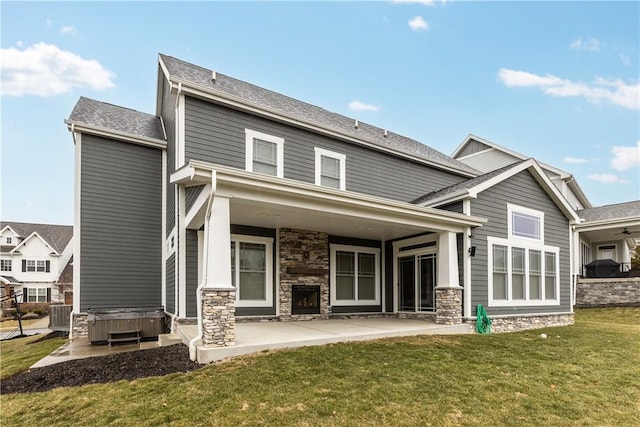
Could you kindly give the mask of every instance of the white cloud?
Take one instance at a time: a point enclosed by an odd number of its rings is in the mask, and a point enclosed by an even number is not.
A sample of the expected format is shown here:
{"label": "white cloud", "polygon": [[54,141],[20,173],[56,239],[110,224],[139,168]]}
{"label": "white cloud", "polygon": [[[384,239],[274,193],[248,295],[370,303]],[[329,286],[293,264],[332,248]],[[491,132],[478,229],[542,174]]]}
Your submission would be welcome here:
{"label": "white cloud", "polygon": [[592,174],[587,177],[590,180],[596,181],[607,184],[617,183],[622,184],[628,183],[628,181],[626,180],[621,179],[617,176],[612,174]]}
{"label": "white cloud", "polygon": [[350,102],[348,106],[350,110],[355,111],[379,111],[381,107],[370,104],[367,104],[360,101],[355,100],[351,102]]}
{"label": "white cloud", "polygon": [[568,157],[564,157],[563,160],[565,163],[574,164],[584,164],[589,162],[589,160],[584,158]]}
{"label": "white cloud", "polygon": [[626,170],[640,165],[640,141],[638,141],[635,146],[613,146],[612,151],[613,157],[610,164],[611,168],[620,171]]}
{"label": "white cloud", "polygon": [[76,37],[78,36],[78,32],[77,31],[73,26],[69,25],[70,26],[64,26],[60,28],[60,33],[63,34],[68,34],[73,36]]}
{"label": "white cloud", "polygon": [[572,42],[569,46],[572,49],[577,50],[596,51],[600,50],[601,45],[600,41],[595,38],[591,37],[584,39],[581,37]]}
{"label": "white cloud", "polygon": [[71,52],[63,50],[54,45],[43,43],[38,43],[21,50],[14,48],[0,49],[0,55],[3,59],[1,64],[2,88],[1,94],[9,96],[34,95],[41,96],[51,96],[69,92],[76,88],[88,88],[94,90],[104,90],[115,86],[112,80],[115,76],[114,73],[104,68],[98,61],[85,59]]}
{"label": "white cloud", "polygon": [[629,56],[625,54],[620,54],[620,59],[622,63],[626,66],[631,66],[631,60]]}
{"label": "white cloud", "polygon": [[408,21],[408,24],[411,29],[418,31],[424,31],[429,29],[429,25],[427,21],[426,21],[420,16],[415,16],[415,17]]}
{"label": "white cloud", "polygon": [[634,84],[628,84],[619,79],[610,79],[598,77],[590,84],[563,79],[552,75],[540,76],[529,72],[506,69],[501,69],[498,74],[499,79],[508,87],[537,87],[547,94],[559,97],[584,97],[591,103],[608,102],[630,109],[640,110],[640,83]]}

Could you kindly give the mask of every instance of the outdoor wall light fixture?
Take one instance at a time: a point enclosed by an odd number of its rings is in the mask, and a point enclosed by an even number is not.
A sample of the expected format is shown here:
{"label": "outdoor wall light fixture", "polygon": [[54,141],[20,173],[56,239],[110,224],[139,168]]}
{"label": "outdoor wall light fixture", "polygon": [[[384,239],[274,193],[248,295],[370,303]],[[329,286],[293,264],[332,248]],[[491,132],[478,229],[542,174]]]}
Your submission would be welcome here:
{"label": "outdoor wall light fixture", "polygon": [[476,252],[476,246],[471,246],[469,249],[469,255],[472,257],[474,257]]}

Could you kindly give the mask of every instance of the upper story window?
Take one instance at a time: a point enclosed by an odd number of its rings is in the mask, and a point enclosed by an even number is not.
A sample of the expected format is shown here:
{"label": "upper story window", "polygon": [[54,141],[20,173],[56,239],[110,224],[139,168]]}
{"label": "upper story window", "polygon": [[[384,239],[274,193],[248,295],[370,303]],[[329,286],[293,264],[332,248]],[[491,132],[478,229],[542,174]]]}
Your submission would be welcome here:
{"label": "upper story window", "polygon": [[6,244],[10,245],[11,243],[12,245],[12,237],[6,237]]}
{"label": "upper story window", "polygon": [[544,212],[514,205],[508,204],[508,222],[509,236],[519,238],[531,239],[540,241],[544,241]]}
{"label": "upper story window", "polygon": [[330,151],[316,147],[315,150],[315,184],[323,186],[343,190],[346,188],[346,156],[343,154]]}
{"label": "upper story window", "polygon": [[46,260],[22,260],[22,272],[50,272],[50,261]]}
{"label": "upper story window", "polygon": [[249,171],[275,176],[282,178],[284,175],[284,139],[282,138],[255,131],[249,129],[245,129],[246,153],[246,170]]}
{"label": "upper story window", "polygon": [[0,260],[0,271],[7,272],[11,272],[12,270],[12,260],[8,259],[2,259],[4,260]]}

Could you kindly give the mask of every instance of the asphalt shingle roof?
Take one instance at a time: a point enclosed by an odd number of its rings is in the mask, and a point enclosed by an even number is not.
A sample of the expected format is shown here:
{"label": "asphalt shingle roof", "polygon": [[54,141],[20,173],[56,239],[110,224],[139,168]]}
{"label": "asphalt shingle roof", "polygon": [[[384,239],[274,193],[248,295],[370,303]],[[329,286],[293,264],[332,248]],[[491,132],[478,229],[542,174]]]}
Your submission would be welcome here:
{"label": "asphalt shingle roof", "polygon": [[5,228],[8,224],[15,232],[19,234],[21,238],[27,238],[35,231],[55,250],[59,253],[62,253],[73,236],[73,226],[42,224],[38,224],[15,222],[10,222],[2,221],[0,224],[0,230]]}
{"label": "asphalt shingle roof", "polygon": [[624,203],[608,205],[597,207],[589,208],[577,211],[578,216],[584,219],[585,223],[602,221],[627,218],[640,217],[640,201],[633,201]]}
{"label": "asphalt shingle roof", "polygon": [[81,123],[101,128],[109,129],[137,136],[152,138],[161,140],[165,140],[161,120],[156,116],[84,97],[80,97],[69,117],[69,121]]}
{"label": "asphalt shingle roof", "polygon": [[489,180],[505,171],[510,169],[525,161],[524,160],[519,162],[505,166],[474,178],[469,179],[445,188],[431,192],[412,201],[409,203],[416,204],[420,204],[443,197],[447,195],[456,193],[460,191],[468,190]]}
{"label": "asphalt shingle roof", "polygon": [[358,139],[366,141],[387,149],[418,157],[431,162],[466,173],[478,175],[479,171],[449,156],[410,138],[387,131],[385,137],[385,130],[362,122],[355,128],[355,119],[344,116],[304,102],[219,73],[212,80],[212,70],[197,66],[172,57],[160,54],[160,57],[170,76],[202,87],[207,90],[234,97],[246,102],[280,112],[284,115],[327,128]]}

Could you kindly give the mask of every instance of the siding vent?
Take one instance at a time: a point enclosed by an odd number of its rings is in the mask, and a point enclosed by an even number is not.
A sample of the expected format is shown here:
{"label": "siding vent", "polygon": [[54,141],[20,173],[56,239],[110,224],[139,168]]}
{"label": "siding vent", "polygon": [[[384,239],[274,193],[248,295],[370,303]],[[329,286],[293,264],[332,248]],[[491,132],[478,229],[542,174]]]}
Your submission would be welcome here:
{"label": "siding vent", "polygon": [[354,128],[357,129],[358,129],[359,123],[357,119],[355,121]]}
{"label": "siding vent", "polygon": [[216,71],[214,70],[212,70],[212,79],[211,77],[212,82],[214,82],[215,83],[217,75],[216,77]]}

